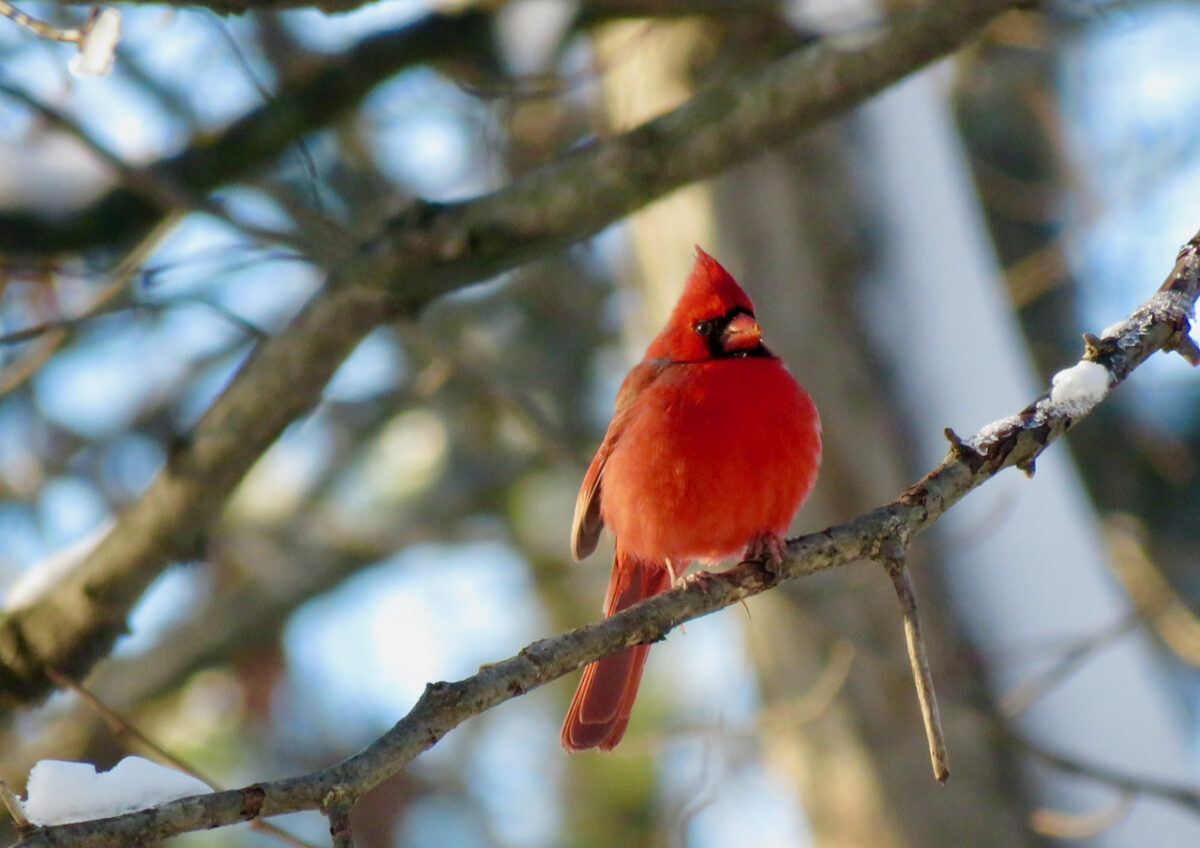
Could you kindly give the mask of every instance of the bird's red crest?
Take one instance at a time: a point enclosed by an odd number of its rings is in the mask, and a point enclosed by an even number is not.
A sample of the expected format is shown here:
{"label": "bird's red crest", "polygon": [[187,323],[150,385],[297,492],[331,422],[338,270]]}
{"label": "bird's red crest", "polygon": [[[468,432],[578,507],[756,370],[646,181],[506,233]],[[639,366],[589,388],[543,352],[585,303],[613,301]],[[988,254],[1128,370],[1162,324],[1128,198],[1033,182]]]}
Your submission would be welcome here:
{"label": "bird's red crest", "polygon": [[708,349],[691,329],[697,321],[718,319],[738,307],[754,313],[754,305],[750,298],[729,273],[712,257],[696,245],[696,262],[679,299],[665,327],[651,344],[646,353],[646,358],[668,358],[675,361],[686,361],[703,358],[708,355]]}
{"label": "bird's red crest", "polygon": [[677,316],[699,315],[703,317],[720,316],[736,306],[754,312],[753,302],[731,275],[712,257],[696,245],[696,262],[672,317],[673,324]]}

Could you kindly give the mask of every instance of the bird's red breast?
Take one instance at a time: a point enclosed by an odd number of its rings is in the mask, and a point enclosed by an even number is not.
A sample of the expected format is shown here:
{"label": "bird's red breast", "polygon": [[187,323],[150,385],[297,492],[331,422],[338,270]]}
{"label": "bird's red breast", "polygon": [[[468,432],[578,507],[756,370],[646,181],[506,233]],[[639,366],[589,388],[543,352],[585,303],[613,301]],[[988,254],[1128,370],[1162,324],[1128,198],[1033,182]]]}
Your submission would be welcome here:
{"label": "bird's red breast", "polygon": [[[821,452],[819,416],[808,394],[763,343],[750,298],[716,261],[697,247],[697,263],[669,320],[623,383],[609,429],[586,474],[577,500],[571,548],[577,560],[593,551],[604,524],[614,533],[617,549],[605,604],[606,616],[661,590],[693,560],[709,563],[740,556],[766,540],[778,541],[815,482]],[[636,646],[588,666],[563,727],[562,742],[569,751],[596,746],[610,750],[623,735],[646,655],[646,646]]]}
{"label": "bird's red breast", "polygon": [[782,536],[815,480],[820,452],[818,417],[813,402],[776,357],[761,357],[666,365],[656,380],[636,399],[637,413],[630,417],[608,456],[600,496],[602,518],[625,552],[640,560],[713,563],[741,555],[755,536]]}

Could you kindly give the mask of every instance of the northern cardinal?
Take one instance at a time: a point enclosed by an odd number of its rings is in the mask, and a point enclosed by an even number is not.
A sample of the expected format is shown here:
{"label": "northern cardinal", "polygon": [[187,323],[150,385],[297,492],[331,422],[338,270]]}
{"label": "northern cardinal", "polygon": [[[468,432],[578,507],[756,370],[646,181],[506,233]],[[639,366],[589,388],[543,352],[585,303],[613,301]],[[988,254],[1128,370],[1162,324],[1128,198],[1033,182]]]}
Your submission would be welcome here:
{"label": "northern cardinal", "polygon": [[[674,584],[692,562],[713,563],[734,557],[781,556],[783,534],[815,482],[821,451],[819,416],[812,401],[781,361],[764,346],[751,299],[715,260],[698,247],[695,266],[666,325],[620,387],[611,424],[586,473],[576,503],[572,533],[572,555],[577,561],[593,552],[604,524],[615,536],[616,551],[603,607],[607,617]],[[568,751],[614,748],[625,733],[649,648],[638,644],[587,666],[563,724],[561,742]]]}

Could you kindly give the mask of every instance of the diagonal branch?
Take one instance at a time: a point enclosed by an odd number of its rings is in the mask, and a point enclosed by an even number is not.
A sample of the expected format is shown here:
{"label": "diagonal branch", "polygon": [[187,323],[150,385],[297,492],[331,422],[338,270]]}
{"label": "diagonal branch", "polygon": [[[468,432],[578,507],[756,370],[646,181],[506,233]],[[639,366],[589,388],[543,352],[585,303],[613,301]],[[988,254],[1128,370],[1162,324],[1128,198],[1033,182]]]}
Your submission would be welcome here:
{"label": "diagonal branch", "polygon": [[[1090,411],[1100,397],[1082,405],[1078,396],[1055,396],[1052,390],[1014,416],[988,426],[970,440],[952,439],[952,449],[941,463],[893,501],[844,524],[788,541],[783,561],[776,566],[748,560],[720,574],[707,573],[604,620],[529,645],[516,656],[486,667],[464,681],[431,683],[408,715],[364,750],[331,767],[302,776],[256,784],[241,789],[186,798],[118,817],[40,828],[21,840],[20,848],[112,846],[147,842],[186,832],[304,810],[344,810],[375,785],[394,774],[468,718],[562,676],[584,664],[631,645],[656,641],[683,622],[715,611],[789,580],[862,559],[886,560],[972,490],[1007,467],[1029,468],[1040,453]],[[1124,321],[1108,329],[1102,338],[1088,337],[1085,361],[1104,368],[1109,388],[1118,384],[1155,351],[1179,349],[1200,290],[1200,236],[1199,232],[1181,251],[1176,266],[1160,290]]]}
{"label": "diagonal branch", "polygon": [[1158,798],[1172,803],[1193,814],[1200,814],[1200,787],[1150,776],[1125,773],[1104,764],[1083,761],[1048,749],[1026,738],[1011,733],[1007,736],[1022,750],[1056,770],[1102,784],[1106,784],[1118,790],[1125,796],[1132,797],[1140,795]]}
{"label": "diagonal branch", "polygon": [[583,239],[675,188],[716,173],[770,145],[847,110],[888,85],[966,42],[985,22],[1018,3],[1014,0],[940,0],[846,46],[826,44],[793,52],[747,76],[720,82],[666,115],[553,162],[493,194],[453,205],[419,204],[392,221],[328,277],[326,284],[283,332],[259,346],[234,379],[169,456],[165,468],[80,567],[35,602],[0,619],[0,706],[13,706],[39,699],[50,690],[46,666],[79,680],[109,651],[135,601],[170,561],[199,555],[208,529],[242,476],[291,421],[308,412],[341,362],[373,326],[398,315],[410,315],[435,298]]}

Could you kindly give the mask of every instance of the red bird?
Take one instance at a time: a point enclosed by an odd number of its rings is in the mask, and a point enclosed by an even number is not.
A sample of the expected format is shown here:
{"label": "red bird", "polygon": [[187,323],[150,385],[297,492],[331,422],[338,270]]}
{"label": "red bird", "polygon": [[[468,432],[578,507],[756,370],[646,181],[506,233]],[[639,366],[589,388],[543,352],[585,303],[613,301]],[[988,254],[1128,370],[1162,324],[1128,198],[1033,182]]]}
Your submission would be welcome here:
{"label": "red bird", "polygon": [[[821,453],[819,417],[812,400],[780,361],[763,345],[750,298],[715,260],[698,247],[696,264],[669,321],[622,383],[608,430],[587,471],[577,499],[572,532],[572,555],[577,561],[593,552],[604,524],[615,534],[616,551],[603,612],[608,617],[673,585],[693,561],[705,563],[767,555],[779,561],[784,533],[814,484]],[[637,645],[588,665],[565,718],[560,741],[569,752],[593,747],[611,751],[624,735],[650,646]]]}

